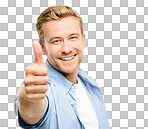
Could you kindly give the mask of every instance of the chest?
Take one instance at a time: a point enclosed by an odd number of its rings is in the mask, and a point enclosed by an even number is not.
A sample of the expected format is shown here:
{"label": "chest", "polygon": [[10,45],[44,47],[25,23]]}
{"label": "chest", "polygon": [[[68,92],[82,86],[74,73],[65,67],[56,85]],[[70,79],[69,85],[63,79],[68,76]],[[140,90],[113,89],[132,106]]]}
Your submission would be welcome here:
{"label": "chest", "polygon": [[80,83],[79,83],[75,85],[76,89],[75,87],[75,91],[73,95],[73,96],[76,102],[76,106],[77,114],[79,118],[83,125],[84,125],[85,129],[99,129],[99,124],[97,116],[91,101],[89,97],[87,92],[86,91],[85,87]]}
{"label": "chest", "polygon": [[[52,107],[51,107],[53,110],[52,114],[56,115],[56,116],[59,126],[61,126],[73,129],[73,127],[76,127],[77,129],[81,128],[82,129],[83,127],[81,120],[84,118],[90,117],[90,115],[89,115],[85,117],[86,112],[90,112],[92,111],[94,112],[92,113],[96,115],[95,120],[97,120],[99,121],[99,125],[100,127],[105,125],[105,121],[107,121],[105,111],[104,103],[101,95],[100,94],[98,89],[88,87],[88,90],[87,87],[85,93],[84,90],[78,90],[81,92],[75,92],[74,88],[73,88],[66,94],[65,94],[60,91],[55,87],[51,87],[52,89]],[[80,118],[79,114],[80,114],[82,113],[82,119]],[[86,109],[85,112],[83,112],[84,107]],[[90,104],[91,106],[91,111],[90,110]],[[76,107],[80,107],[79,109]],[[93,117],[94,115],[91,114]],[[79,93],[78,94],[78,95],[75,94]],[[82,105],[82,109],[81,107]],[[102,129],[101,127],[100,129]],[[90,101],[87,101],[88,100]],[[81,103],[82,102],[84,103]],[[84,116],[83,114],[84,113]]]}

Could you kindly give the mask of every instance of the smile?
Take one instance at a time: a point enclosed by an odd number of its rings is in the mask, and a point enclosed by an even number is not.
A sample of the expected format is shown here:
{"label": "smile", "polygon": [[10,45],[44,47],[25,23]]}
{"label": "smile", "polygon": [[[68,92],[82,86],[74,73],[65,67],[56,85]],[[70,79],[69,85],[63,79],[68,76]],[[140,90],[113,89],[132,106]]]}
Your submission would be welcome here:
{"label": "smile", "polygon": [[58,58],[64,61],[68,61],[73,59],[76,55],[66,58]]}

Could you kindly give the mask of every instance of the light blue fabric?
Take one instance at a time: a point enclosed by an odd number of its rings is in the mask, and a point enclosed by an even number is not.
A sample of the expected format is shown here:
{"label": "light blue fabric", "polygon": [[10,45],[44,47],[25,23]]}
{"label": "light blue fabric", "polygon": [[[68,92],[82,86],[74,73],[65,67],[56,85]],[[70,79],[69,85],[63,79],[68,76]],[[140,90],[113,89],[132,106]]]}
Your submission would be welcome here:
{"label": "light blue fabric", "polygon": [[[49,88],[46,94],[49,101],[48,106],[48,108],[44,116],[40,122],[38,124],[30,126],[25,123],[18,116],[19,125],[23,128],[28,129],[26,128],[37,129],[84,129],[84,127],[80,121],[77,114],[76,105],[77,105],[75,99],[73,98],[73,94],[76,88],[72,88],[72,86],[76,87],[69,81],[60,73],[51,66],[47,60],[46,62],[48,69],[48,75],[50,80],[48,84]],[[102,94],[96,82],[87,75],[84,71],[79,68],[78,72],[78,76],[84,86],[96,113],[99,123],[99,125],[100,129],[110,129],[108,121],[107,116],[106,110]],[[18,114],[18,108],[19,104],[16,96],[15,103],[15,111],[17,116]]]}

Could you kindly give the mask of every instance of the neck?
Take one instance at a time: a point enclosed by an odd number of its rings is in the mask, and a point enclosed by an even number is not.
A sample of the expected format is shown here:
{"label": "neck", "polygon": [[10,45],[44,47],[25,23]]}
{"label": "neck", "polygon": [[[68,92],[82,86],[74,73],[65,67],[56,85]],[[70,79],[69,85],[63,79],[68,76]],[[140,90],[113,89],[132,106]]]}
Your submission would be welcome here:
{"label": "neck", "polygon": [[77,84],[78,82],[77,78],[78,76],[78,69],[75,73],[67,74],[63,74],[64,77],[68,80],[74,84]]}

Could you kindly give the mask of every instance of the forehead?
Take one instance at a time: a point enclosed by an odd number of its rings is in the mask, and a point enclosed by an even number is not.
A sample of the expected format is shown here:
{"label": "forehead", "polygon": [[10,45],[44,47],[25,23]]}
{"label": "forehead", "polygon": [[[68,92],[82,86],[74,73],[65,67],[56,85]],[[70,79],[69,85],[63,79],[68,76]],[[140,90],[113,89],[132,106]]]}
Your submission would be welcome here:
{"label": "forehead", "polygon": [[68,16],[70,17],[61,18],[63,19],[57,20],[49,21],[45,23],[43,31],[44,35],[44,37],[49,36],[47,37],[61,36],[59,37],[63,36],[70,35],[68,34],[75,33],[81,33],[80,25],[78,20],[74,17],[72,16]]}

